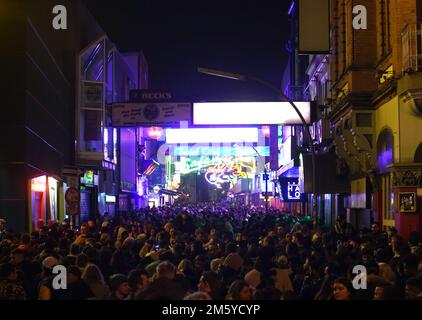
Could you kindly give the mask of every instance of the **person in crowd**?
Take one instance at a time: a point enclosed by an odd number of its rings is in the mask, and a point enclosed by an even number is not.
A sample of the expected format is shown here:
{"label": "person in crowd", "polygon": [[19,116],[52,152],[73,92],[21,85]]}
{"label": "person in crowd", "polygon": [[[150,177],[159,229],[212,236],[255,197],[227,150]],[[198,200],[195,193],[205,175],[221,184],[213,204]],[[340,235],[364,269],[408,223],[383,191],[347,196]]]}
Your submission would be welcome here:
{"label": "person in crowd", "polygon": [[98,267],[94,264],[88,264],[83,272],[81,277],[83,281],[85,281],[96,300],[102,300],[109,296],[111,292],[107,284],[105,283],[103,275]]}
{"label": "person in crowd", "polygon": [[50,256],[45,258],[42,262],[42,278],[39,284],[38,295],[38,300],[59,300],[60,295],[59,290],[53,287],[53,279],[54,281],[53,268],[59,264],[59,262],[54,256]]}
{"label": "person in crowd", "polygon": [[111,291],[110,295],[105,299],[107,300],[127,300],[128,297],[130,293],[130,288],[127,276],[123,274],[115,274],[111,276],[109,280]]}
{"label": "person in crowd", "polygon": [[251,300],[252,296],[252,291],[249,285],[246,281],[242,280],[237,280],[232,283],[228,289],[226,300]]}
{"label": "person in crowd", "polygon": [[333,288],[333,295],[335,300],[339,300],[342,301],[347,300],[351,300],[355,299],[353,294],[354,290],[351,281],[346,278],[338,278],[334,281]]}
{"label": "person in crowd", "polygon": [[19,281],[16,266],[10,263],[6,263],[1,265],[0,266],[0,300],[26,300],[26,293],[23,286]]}
{"label": "person in crowd", "polygon": [[91,290],[89,286],[82,278],[82,273],[79,267],[74,265],[67,267],[66,272],[66,276],[67,286],[65,290],[60,290],[59,295],[59,300],[86,300],[90,298],[95,297]]}
{"label": "person in crowd", "polygon": [[184,298],[187,292],[183,288],[182,284],[175,279],[176,273],[176,267],[172,263],[168,261],[164,261],[157,265],[155,274],[153,275],[152,280],[147,287],[138,294],[137,299],[144,300],[161,300],[165,299],[172,300],[180,300]]}
{"label": "person in crowd", "polygon": [[202,274],[202,275],[199,281],[198,286],[198,290],[199,292],[203,292],[208,294],[212,300],[221,300],[223,299],[225,294],[223,291],[223,285],[221,280],[217,273],[213,271],[207,271]]}
{"label": "person in crowd", "polygon": [[128,282],[131,290],[129,295],[128,300],[134,300],[137,295],[148,286],[149,280],[148,274],[145,270],[139,269],[134,269],[129,272],[128,278]]}
{"label": "person in crowd", "polygon": [[410,300],[422,300],[422,278],[418,278],[414,277],[415,278],[410,278],[406,281],[405,294],[405,299]]}
{"label": "person in crowd", "polygon": [[[281,211],[271,207],[266,214],[264,206],[243,205],[238,202],[227,201],[219,203],[188,204],[180,203],[152,208],[138,209],[125,213],[118,212],[70,227],[69,223],[44,222],[29,235],[6,231],[5,222],[0,222],[0,264],[11,264],[16,272],[18,280],[14,281],[14,272],[8,271],[2,282],[24,287],[25,299],[59,300],[64,299],[183,299],[192,293],[194,297],[207,294],[213,300],[226,298],[235,299],[305,300],[362,299],[368,300],[419,299],[419,279],[422,275],[422,243],[420,233],[413,233],[407,238],[402,237],[397,230],[391,228],[385,232],[376,224],[355,231],[342,215],[334,226],[319,226],[314,230],[312,223],[296,212]],[[70,273],[68,285],[71,289],[66,295],[53,287],[53,267],[63,265]],[[348,280],[353,278],[353,267],[360,264],[367,267],[368,290],[353,290]]]}
{"label": "person in crowd", "polygon": [[183,299],[186,300],[212,300],[212,299],[207,293],[203,292],[196,292],[189,294]]}
{"label": "person in crowd", "polygon": [[373,300],[396,300],[396,295],[395,288],[393,285],[383,283],[385,284],[380,284],[375,287]]}

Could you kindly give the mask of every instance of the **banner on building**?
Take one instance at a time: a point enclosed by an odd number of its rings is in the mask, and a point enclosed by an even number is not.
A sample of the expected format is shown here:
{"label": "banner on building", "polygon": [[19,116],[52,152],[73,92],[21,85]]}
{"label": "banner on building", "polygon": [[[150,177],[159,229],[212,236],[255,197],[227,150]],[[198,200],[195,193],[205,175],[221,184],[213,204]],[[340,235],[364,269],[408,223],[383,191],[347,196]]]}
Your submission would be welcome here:
{"label": "banner on building", "polygon": [[191,122],[192,118],[192,107],[191,103],[117,103],[112,105],[112,126],[119,127],[151,126],[169,126],[180,125],[180,121],[187,121]]}
{"label": "banner on building", "polygon": [[330,52],[330,0],[299,0],[299,53],[305,54],[326,53]]}

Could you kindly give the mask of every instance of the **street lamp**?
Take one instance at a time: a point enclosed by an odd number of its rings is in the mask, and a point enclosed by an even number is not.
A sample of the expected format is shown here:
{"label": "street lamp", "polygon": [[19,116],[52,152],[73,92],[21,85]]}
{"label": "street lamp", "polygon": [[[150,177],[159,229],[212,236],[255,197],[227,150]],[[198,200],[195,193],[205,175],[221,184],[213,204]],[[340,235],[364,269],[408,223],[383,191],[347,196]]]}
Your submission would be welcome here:
{"label": "street lamp", "polygon": [[264,168],[264,172],[265,190],[265,209],[266,215],[268,212],[268,182],[269,178],[266,166],[265,160],[262,156],[253,145],[252,147],[257,154],[260,158],[262,163],[263,163]]}
{"label": "street lamp", "polygon": [[259,78],[252,76],[218,70],[200,67],[196,70],[200,73],[234,80],[249,81],[253,81],[258,83],[266,87],[279,95],[291,105],[298,115],[304,127],[309,140],[312,166],[312,191],[313,195],[312,208],[312,212],[314,220],[314,226],[317,227],[317,213],[316,209],[317,205],[316,192],[315,151],[312,141],[312,137],[309,126],[306,122],[303,116],[296,105],[289,97],[285,95],[283,91],[269,83]]}

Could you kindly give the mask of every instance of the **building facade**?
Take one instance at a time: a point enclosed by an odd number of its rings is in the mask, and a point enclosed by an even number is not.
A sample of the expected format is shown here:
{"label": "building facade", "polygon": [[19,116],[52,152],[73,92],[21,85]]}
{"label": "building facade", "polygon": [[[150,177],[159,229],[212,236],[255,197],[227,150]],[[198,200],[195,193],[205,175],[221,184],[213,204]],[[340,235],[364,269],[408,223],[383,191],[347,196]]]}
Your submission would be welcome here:
{"label": "building facade", "polygon": [[350,185],[350,196],[344,199],[349,221],[357,227],[369,227],[370,223],[377,222],[386,227],[396,227],[404,237],[408,237],[412,231],[421,231],[422,211],[421,204],[421,161],[420,154],[422,138],[420,128],[422,121],[420,106],[421,74],[420,61],[420,26],[417,22],[422,18],[422,8],[419,1],[359,1],[367,10],[367,29],[353,29],[353,1],[331,1],[331,54],[310,56],[309,81],[307,93],[311,99],[317,100],[323,111],[323,116],[330,121],[332,145],[335,149],[340,169],[347,173]]}
{"label": "building facade", "polygon": [[[108,127],[107,103],[128,98],[129,90],[147,84],[147,66],[142,53],[121,55],[81,1],[61,1],[67,10],[67,29],[56,30],[52,25],[53,17],[52,10],[58,3],[47,0],[42,2],[26,1],[7,1],[2,4],[0,40],[2,44],[1,58],[5,61],[3,71],[3,87],[6,93],[3,100],[4,112],[0,125],[0,130],[6,139],[2,139],[0,162],[0,217],[7,219],[7,225],[15,231],[27,231],[36,230],[50,221],[60,221],[67,218],[77,223],[93,218],[99,213],[115,211],[120,189],[120,174],[118,164],[129,157],[133,167],[136,194],[136,148],[137,138],[131,136],[130,147],[134,149],[131,155],[120,150],[121,133],[119,129]],[[133,57],[142,62],[134,66]]]}

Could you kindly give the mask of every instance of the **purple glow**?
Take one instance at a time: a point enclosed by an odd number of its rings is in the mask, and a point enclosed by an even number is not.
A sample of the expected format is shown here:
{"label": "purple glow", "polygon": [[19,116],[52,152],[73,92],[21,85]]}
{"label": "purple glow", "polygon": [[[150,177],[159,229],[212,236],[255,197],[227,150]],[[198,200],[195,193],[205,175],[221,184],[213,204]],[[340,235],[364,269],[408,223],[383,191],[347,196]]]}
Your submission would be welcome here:
{"label": "purple glow", "polygon": [[166,143],[217,143],[246,142],[258,142],[258,128],[192,128],[188,129],[166,129]]}
{"label": "purple glow", "polygon": [[292,2],[289,9],[288,14],[289,15],[291,15],[295,6],[295,1],[292,1]]}
{"label": "purple glow", "polygon": [[104,141],[104,158],[107,159],[108,159],[108,145],[109,141],[108,136],[108,129],[106,128],[104,128],[104,137],[103,135]]}
{"label": "purple glow", "polygon": [[[292,106],[287,102],[217,102],[213,103],[193,103],[193,123],[196,125],[259,125],[282,124],[302,124],[302,122]],[[294,102],[298,108],[306,122],[310,124],[310,102]]]}

